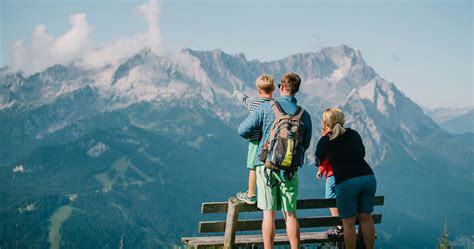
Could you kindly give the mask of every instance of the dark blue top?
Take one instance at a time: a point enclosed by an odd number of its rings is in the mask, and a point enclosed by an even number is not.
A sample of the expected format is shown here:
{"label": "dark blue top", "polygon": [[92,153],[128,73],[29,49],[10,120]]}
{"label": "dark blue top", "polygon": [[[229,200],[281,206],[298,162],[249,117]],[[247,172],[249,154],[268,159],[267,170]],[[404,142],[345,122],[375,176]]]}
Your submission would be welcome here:
{"label": "dark blue top", "polygon": [[365,149],[361,137],[356,131],[346,127],[346,132],[333,140],[330,140],[330,133],[320,139],[317,145],[316,151],[315,153],[317,166],[327,157],[332,167],[335,179],[336,185],[348,179],[360,176],[369,175],[373,175],[373,171],[364,158],[365,156]]}

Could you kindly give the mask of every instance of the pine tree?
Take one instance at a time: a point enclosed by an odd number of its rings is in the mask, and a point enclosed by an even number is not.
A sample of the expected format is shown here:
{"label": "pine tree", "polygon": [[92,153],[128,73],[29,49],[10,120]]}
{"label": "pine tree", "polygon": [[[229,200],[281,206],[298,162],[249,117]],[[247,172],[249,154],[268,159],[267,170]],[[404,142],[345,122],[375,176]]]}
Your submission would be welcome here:
{"label": "pine tree", "polygon": [[449,241],[448,235],[448,226],[446,222],[445,222],[442,235],[441,236],[439,240],[439,245],[438,243],[437,249],[452,249],[452,247]]}

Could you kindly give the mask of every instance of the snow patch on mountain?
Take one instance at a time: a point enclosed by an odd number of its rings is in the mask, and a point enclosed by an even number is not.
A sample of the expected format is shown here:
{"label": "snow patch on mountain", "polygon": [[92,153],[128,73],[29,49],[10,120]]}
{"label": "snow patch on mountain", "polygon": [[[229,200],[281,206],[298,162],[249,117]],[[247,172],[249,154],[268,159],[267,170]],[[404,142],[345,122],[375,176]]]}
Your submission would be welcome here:
{"label": "snow patch on mountain", "polygon": [[71,193],[73,194],[69,194],[67,195],[68,199],[72,202],[75,202],[78,198],[78,193]]}
{"label": "snow patch on mountain", "polygon": [[68,123],[64,122],[61,122],[57,123],[51,126],[47,129],[47,133],[50,134],[51,134],[57,131],[62,129],[68,125]]}
{"label": "snow patch on mountain", "polygon": [[23,208],[18,208],[18,211],[19,213],[28,212],[34,211],[36,208],[36,204],[34,203],[30,203],[32,204],[28,204]]}
{"label": "snow patch on mountain", "polygon": [[394,99],[395,95],[392,89],[391,90],[392,85],[385,81],[377,79],[372,80],[366,85],[362,87],[358,90],[358,93],[361,98],[368,100],[376,105],[378,111],[385,116],[389,116],[389,107],[393,108],[396,107],[395,101]]}
{"label": "snow patch on mountain", "polygon": [[351,68],[352,64],[352,59],[347,57],[343,57],[339,62],[337,65],[338,67],[335,69],[330,77],[331,80],[334,81],[339,81],[345,77],[349,72]]}
{"label": "snow patch on mountain", "polygon": [[196,81],[201,83],[206,86],[210,86],[213,85],[205,70],[201,66],[201,61],[197,58],[191,55],[188,50],[182,50],[181,52],[171,57],[171,62],[176,66],[176,70],[181,72],[185,75],[192,79],[196,80]]}
{"label": "snow patch on mountain", "polygon": [[25,169],[23,165],[21,164],[16,166],[12,169],[13,173],[24,173],[25,171]]}
{"label": "snow patch on mountain", "polygon": [[98,157],[107,151],[109,148],[105,143],[104,145],[101,141],[94,146],[90,148],[87,152],[87,153],[90,157],[94,158]]}
{"label": "snow patch on mountain", "polygon": [[[431,120],[424,115],[420,108],[402,93],[392,84],[376,74],[372,68],[365,63],[359,50],[343,45],[336,47],[324,48],[313,53],[296,54],[277,61],[262,62],[256,61],[247,61],[243,54],[229,55],[220,50],[206,51],[197,51],[190,49],[184,49],[178,53],[170,56],[159,56],[146,47],[133,56],[99,68],[85,69],[72,66],[57,65],[37,74],[25,78],[20,74],[10,74],[0,75],[0,101],[0,107],[9,108],[19,101],[23,104],[36,107],[55,103],[46,108],[60,121],[46,121],[32,131],[39,140],[66,127],[78,119],[83,118],[90,112],[118,110],[140,102],[153,103],[158,108],[190,107],[199,106],[225,121],[245,115],[240,105],[232,96],[234,89],[255,94],[255,78],[263,72],[275,76],[275,82],[279,82],[279,77],[288,72],[297,72],[303,79],[301,90],[298,94],[299,103],[309,111],[314,120],[321,115],[322,110],[330,106],[341,106],[348,115],[348,123],[361,132],[368,145],[368,155],[380,161],[393,145],[415,142],[422,129],[439,129]],[[145,128],[149,125],[138,122],[134,125]],[[183,132],[187,132],[185,127],[179,127]],[[388,135],[399,132],[399,136]],[[78,106],[90,108],[84,110]]]}
{"label": "snow patch on mountain", "polygon": [[3,99],[4,98],[0,98],[0,110],[5,109],[11,108],[15,103],[16,102],[15,100],[11,101],[7,98]]}

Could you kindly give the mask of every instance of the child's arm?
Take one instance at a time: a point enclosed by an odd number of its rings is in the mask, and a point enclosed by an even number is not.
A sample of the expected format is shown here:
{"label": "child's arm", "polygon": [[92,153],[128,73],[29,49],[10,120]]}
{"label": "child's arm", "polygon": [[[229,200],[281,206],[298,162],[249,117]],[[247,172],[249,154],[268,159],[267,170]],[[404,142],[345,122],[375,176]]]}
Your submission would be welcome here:
{"label": "child's arm", "polygon": [[[326,171],[329,165],[329,162],[326,157],[320,164],[318,170],[318,176],[320,172],[322,173],[326,173]],[[321,132],[322,137],[326,136],[329,131],[330,131],[329,127],[325,126],[323,126],[322,133]]]}
{"label": "child's arm", "polygon": [[235,90],[234,91],[234,95],[239,101],[243,103],[246,109],[250,112],[251,112],[252,104],[254,102],[255,98],[249,96],[239,91]]}
{"label": "child's arm", "polygon": [[318,168],[317,177],[319,179],[323,176],[325,176],[323,175],[328,173],[326,171],[329,165],[329,161],[327,159],[327,158],[323,160],[320,164]]}

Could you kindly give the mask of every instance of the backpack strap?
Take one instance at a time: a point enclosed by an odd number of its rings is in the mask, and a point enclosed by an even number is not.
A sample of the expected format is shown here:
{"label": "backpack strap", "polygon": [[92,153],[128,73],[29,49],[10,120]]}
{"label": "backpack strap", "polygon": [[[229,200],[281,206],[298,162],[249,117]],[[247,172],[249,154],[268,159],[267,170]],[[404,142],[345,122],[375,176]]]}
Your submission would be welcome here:
{"label": "backpack strap", "polygon": [[281,107],[281,106],[276,100],[272,100],[270,104],[271,104],[272,110],[275,115],[275,120],[279,120],[280,119],[284,116],[287,115],[283,110]]}
{"label": "backpack strap", "polygon": [[304,109],[299,106],[298,106],[296,111],[294,115],[292,116],[299,121],[300,121],[304,113]]}
{"label": "backpack strap", "polygon": [[[304,109],[299,106],[298,106],[297,110],[293,116],[294,120],[299,123],[301,124],[301,120],[303,115],[304,115]],[[299,136],[299,141],[302,142],[303,138],[303,136]],[[291,175],[289,179],[291,179],[292,176]]]}
{"label": "backpack strap", "polygon": [[[280,104],[275,100],[271,100],[270,103],[276,119],[280,119],[283,116],[287,115],[287,114],[282,108]],[[296,109],[295,114],[292,115],[293,117],[299,120],[301,120],[302,116],[304,113],[304,109],[299,106],[297,106],[297,111]]]}

